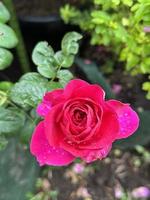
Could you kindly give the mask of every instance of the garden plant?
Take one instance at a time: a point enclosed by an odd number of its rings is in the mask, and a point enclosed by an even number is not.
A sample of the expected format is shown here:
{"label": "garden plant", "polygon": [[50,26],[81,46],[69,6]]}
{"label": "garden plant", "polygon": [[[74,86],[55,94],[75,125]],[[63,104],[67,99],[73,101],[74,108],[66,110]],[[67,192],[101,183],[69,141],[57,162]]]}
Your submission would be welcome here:
{"label": "garden plant", "polygon": [[[136,170],[140,168],[143,160],[148,167],[150,162],[148,147],[150,141],[149,126],[150,114],[148,109],[136,108],[129,100],[120,101],[105,76],[91,59],[85,60],[80,57],[80,47],[86,36],[84,32],[80,33],[74,30],[65,33],[57,50],[52,47],[49,42],[43,40],[37,42],[33,49],[30,62],[18,21],[13,2],[9,0],[4,0],[0,5],[0,71],[3,75],[0,84],[0,200],[60,200],[59,187],[53,188],[49,181],[55,172],[62,173],[65,178],[75,185],[79,182],[81,186],[69,195],[62,198],[72,200],[76,199],[93,200],[103,199],[103,197],[88,192],[86,180],[95,173],[101,173],[103,166],[108,172],[102,176],[114,181],[114,190],[106,199],[129,199],[148,198],[150,194],[149,185],[144,182],[140,187],[134,186],[129,193],[121,184],[123,170],[119,171],[120,164],[119,159],[124,162],[129,161],[130,155],[134,154],[131,160]],[[121,62],[127,73],[134,75],[143,74],[142,80],[144,80],[143,89],[147,91],[147,99],[150,99],[150,84],[148,80],[150,71],[149,44],[150,2],[145,0],[134,1],[130,0],[105,1],[101,0],[94,0],[87,3],[83,1],[81,7],[76,8],[68,4],[60,9],[63,20],[80,26],[81,30],[86,31],[91,37],[91,45],[102,45],[115,55],[111,61],[112,73],[115,73],[115,64]],[[15,82],[4,75],[10,68],[14,77],[13,67],[21,71],[19,79]],[[108,173],[110,167],[118,175],[116,179]],[[14,64],[17,58],[19,67]],[[104,64],[109,64],[110,58]],[[98,162],[102,163],[100,168]]]}

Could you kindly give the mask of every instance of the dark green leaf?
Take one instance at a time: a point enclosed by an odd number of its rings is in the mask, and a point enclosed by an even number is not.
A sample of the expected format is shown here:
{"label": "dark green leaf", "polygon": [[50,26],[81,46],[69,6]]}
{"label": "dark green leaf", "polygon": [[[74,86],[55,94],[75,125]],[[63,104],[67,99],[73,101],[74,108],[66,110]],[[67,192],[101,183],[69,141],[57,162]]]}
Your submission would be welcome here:
{"label": "dark green leaf", "polygon": [[13,56],[11,52],[5,49],[1,48],[0,49],[0,70],[2,70],[10,66],[13,60]]}
{"label": "dark green leaf", "polygon": [[24,113],[20,112],[20,110],[16,109],[6,108],[8,109],[1,107],[0,108],[0,133],[9,134],[16,133],[18,130],[19,129],[24,125],[25,119]]}
{"label": "dark green leaf", "polygon": [[35,126],[34,122],[29,119],[26,119],[25,123],[21,130],[20,130],[18,134],[19,134],[21,141],[25,144],[29,144],[33,131],[35,127]]}
{"label": "dark green leaf", "polygon": [[23,107],[28,108],[28,106],[33,106],[33,107],[37,106],[37,104],[41,101],[44,94],[47,90],[48,86],[48,80],[43,77],[37,73],[33,73],[28,73],[23,76],[22,77],[19,82],[14,85],[11,90],[10,97],[12,100],[14,102],[18,104]]}
{"label": "dark green leaf", "polygon": [[39,173],[39,168],[35,163],[35,162],[30,154],[27,150],[23,150],[23,146],[18,143],[18,142],[19,141],[14,139],[8,143],[7,147],[4,151],[0,152],[0,199],[3,200],[26,200],[26,194],[29,192],[33,192],[34,187],[37,177]]}
{"label": "dark green leaf", "polygon": [[6,148],[6,147],[8,143],[8,142],[6,138],[4,136],[0,135],[0,151]]}
{"label": "dark green leaf", "polygon": [[18,41],[18,40],[14,31],[7,25],[0,23],[0,47],[9,48],[7,49],[15,47],[17,45]]}

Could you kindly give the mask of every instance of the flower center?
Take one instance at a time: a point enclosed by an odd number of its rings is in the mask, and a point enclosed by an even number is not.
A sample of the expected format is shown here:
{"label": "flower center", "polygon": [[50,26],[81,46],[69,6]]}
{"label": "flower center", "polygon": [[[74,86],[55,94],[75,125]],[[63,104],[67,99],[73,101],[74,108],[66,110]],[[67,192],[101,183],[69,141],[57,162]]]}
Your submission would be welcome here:
{"label": "flower center", "polygon": [[73,122],[76,124],[80,124],[82,122],[86,120],[86,113],[78,109],[77,108],[74,112],[73,117]]}

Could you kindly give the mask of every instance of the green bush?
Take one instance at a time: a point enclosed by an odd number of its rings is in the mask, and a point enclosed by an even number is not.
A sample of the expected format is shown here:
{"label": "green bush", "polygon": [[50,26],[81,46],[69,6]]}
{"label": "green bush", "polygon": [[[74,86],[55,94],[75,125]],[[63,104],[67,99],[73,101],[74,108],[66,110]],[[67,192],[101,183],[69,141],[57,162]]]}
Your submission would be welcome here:
{"label": "green bush", "polygon": [[[91,45],[103,45],[110,49],[110,51],[117,55],[112,61],[114,66],[116,62],[115,58],[120,61],[125,63],[125,70],[133,75],[142,74],[150,74],[150,33],[146,32],[146,27],[150,27],[150,1],[144,0],[91,0],[91,6],[82,10],[80,10],[68,4],[61,8],[60,12],[63,19],[65,23],[69,23],[79,25],[82,30],[90,33],[91,37]],[[147,90],[150,94],[150,87],[145,87],[145,83],[143,86],[144,90]],[[149,95],[146,96],[149,98]]]}

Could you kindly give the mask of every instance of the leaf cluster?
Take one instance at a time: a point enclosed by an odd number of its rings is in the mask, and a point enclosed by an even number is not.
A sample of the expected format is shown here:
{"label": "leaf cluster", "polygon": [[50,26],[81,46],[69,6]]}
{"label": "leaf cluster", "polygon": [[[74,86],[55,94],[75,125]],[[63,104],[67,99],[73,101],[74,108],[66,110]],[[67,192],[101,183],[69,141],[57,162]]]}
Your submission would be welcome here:
{"label": "leaf cluster", "polygon": [[[68,4],[61,8],[60,12],[63,20],[68,23],[79,25],[81,29],[87,32],[91,35],[91,45],[104,45],[115,55],[111,63],[110,67],[115,67],[117,61],[124,62],[125,66],[125,70],[133,75],[142,74],[150,74],[150,33],[146,31],[146,28],[150,27],[150,1],[144,0],[136,0],[138,1],[130,0],[93,0],[90,8],[85,7],[82,11]],[[105,65],[110,63],[106,61]]]}
{"label": "leaf cluster", "polygon": [[13,48],[17,45],[18,41],[18,40],[14,31],[10,26],[6,24],[9,21],[10,17],[9,11],[7,9],[3,4],[4,3],[0,2],[0,70],[2,70],[10,66],[13,60],[13,55],[9,49]]}

